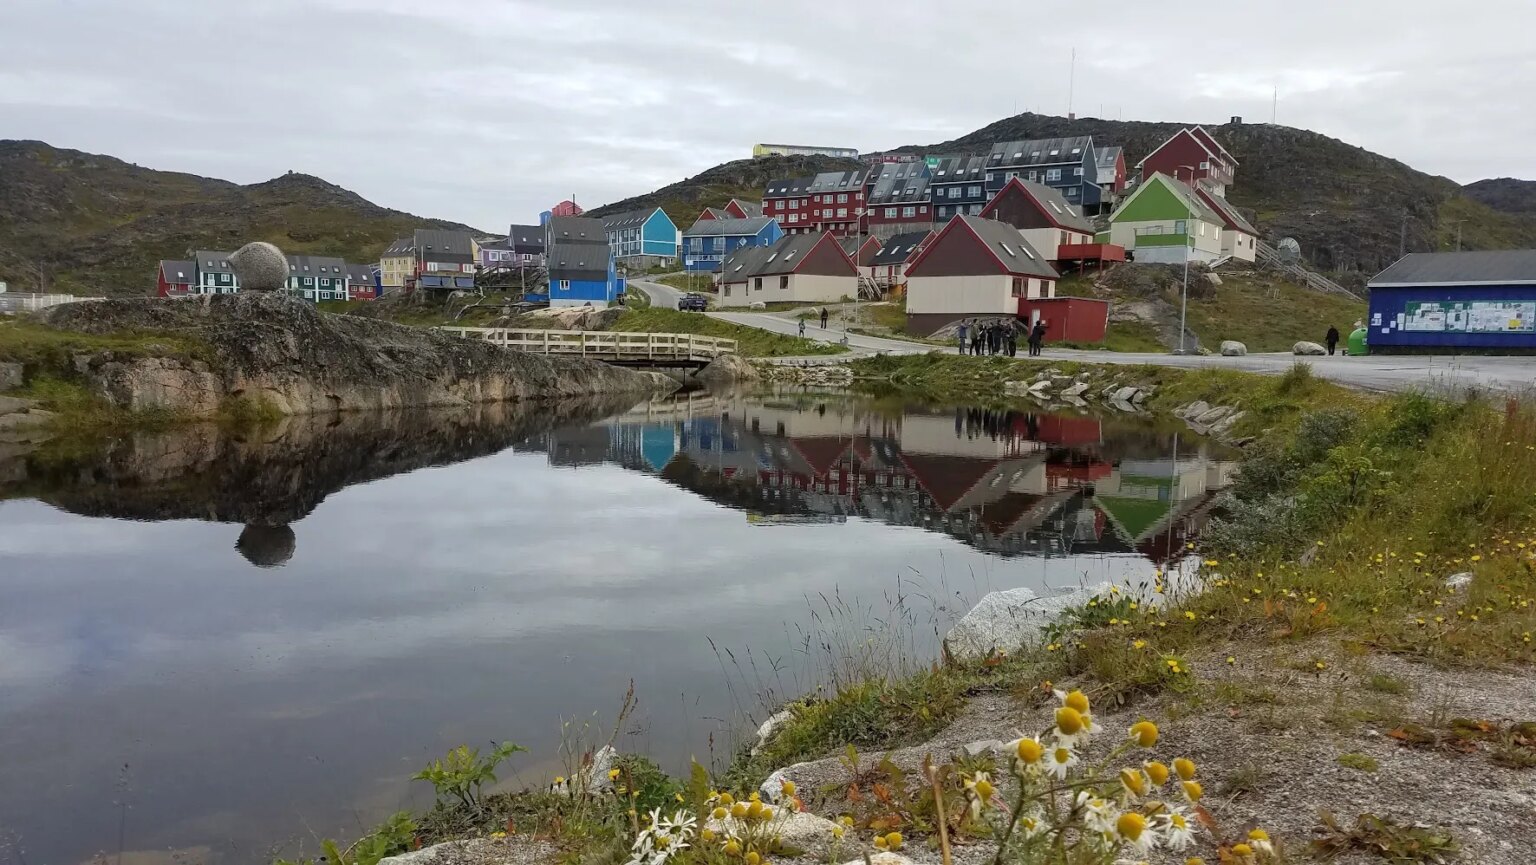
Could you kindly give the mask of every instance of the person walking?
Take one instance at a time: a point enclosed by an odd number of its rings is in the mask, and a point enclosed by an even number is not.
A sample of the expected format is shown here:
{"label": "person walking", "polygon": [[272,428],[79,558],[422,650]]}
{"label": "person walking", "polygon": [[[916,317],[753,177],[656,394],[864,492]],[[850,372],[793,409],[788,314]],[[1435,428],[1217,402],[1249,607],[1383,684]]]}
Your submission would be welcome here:
{"label": "person walking", "polygon": [[1030,337],[1031,349],[1031,355],[1039,357],[1042,353],[1042,348],[1047,329],[1045,321],[1041,318],[1035,324],[1031,331]]}
{"label": "person walking", "polygon": [[798,333],[799,337],[804,338],[806,333],[806,328],[805,319],[799,319],[798,328]]}
{"label": "person walking", "polygon": [[958,343],[958,353],[962,356],[966,354],[968,335],[968,329],[966,324],[963,320],[958,326],[956,331]]}
{"label": "person walking", "polygon": [[820,311],[820,320],[821,328],[825,330],[828,324],[829,314],[827,307],[823,307]]}
{"label": "person walking", "polygon": [[971,324],[971,354],[978,357],[981,353],[981,349],[983,332],[983,327],[978,323]]}
{"label": "person walking", "polygon": [[1007,355],[1010,357],[1016,357],[1018,337],[1016,324],[1010,323],[1005,332],[1006,348]]}
{"label": "person walking", "polygon": [[1337,344],[1340,340],[1340,334],[1336,327],[1330,326],[1326,334],[1325,339],[1328,355],[1334,356]]}

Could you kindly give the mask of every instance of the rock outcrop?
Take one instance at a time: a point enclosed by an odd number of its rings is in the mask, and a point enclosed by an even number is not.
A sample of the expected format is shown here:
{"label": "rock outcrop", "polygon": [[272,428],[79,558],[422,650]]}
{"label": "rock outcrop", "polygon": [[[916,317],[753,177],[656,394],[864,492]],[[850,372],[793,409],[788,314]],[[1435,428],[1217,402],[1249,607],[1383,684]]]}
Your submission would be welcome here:
{"label": "rock outcrop", "polygon": [[1293,354],[1301,356],[1317,356],[1326,355],[1327,351],[1323,346],[1315,342],[1303,341],[1299,341],[1294,344],[1293,349]]}
{"label": "rock outcrop", "polygon": [[736,354],[727,354],[718,357],[698,373],[697,378],[706,384],[755,382],[761,379],[762,375],[751,362]]}
{"label": "rock outcrop", "polygon": [[997,651],[1012,653],[1033,641],[1067,609],[1083,605],[1097,595],[1109,591],[1108,583],[1094,587],[1080,589],[1052,597],[1041,597],[1027,587],[989,593],[969,612],[954,625],[944,639],[944,646],[950,656],[960,660],[984,658]]}
{"label": "rock outcrop", "polygon": [[208,296],[183,300],[127,299],[60,306],[43,312],[39,320],[53,328],[99,335],[126,331],[174,333],[198,339],[209,348],[205,357],[124,357],[108,351],[76,354],[73,370],[114,405],[136,410],[159,409],[202,415],[211,414],[228,398],[245,397],[289,414],[447,406],[517,400],[578,397],[609,393],[654,393],[663,388],[662,379],[589,360],[522,353],[440,332],[359,317],[322,314],[312,304],[276,294]]}

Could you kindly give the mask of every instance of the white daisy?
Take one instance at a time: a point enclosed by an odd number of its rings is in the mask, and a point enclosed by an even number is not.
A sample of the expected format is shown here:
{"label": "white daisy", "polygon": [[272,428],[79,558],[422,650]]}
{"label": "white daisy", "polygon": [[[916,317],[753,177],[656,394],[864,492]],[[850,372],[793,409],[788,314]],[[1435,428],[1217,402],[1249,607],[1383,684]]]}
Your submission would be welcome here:
{"label": "white daisy", "polygon": [[1172,807],[1160,817],[1159,827],[1165,838],[1165,842],[1168,848],[1174,851],[1181,851],[1193,843],[1193,827],[1188,816],[1183,810],[1176,807]]}
{"label": "white daisy", "polygon": [[1077,805],[1083,809],[1084,815],[1083,819],[1084,825],[1089,831],[1104,834],[1109,834],[1115,832],[1116,813],[1113,805],[1107,800],[1097,797],[1086,791],[1081,791],[1077,797]]}
{"label": "white daisy", "polygon": [[1079,758],[1075,751],[1069,746],[1059,745],[1048,751],[1045,757],[1045,771],[1058,780],[1065,780],[1070,770],[1078,764]]}

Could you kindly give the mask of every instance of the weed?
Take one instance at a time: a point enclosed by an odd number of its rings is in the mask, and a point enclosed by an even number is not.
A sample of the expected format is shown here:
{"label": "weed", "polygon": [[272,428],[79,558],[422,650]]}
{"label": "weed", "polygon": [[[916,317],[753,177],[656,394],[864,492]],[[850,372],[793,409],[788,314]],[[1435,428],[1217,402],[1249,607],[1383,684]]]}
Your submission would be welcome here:
{"label": "weed", "polygon": [[445,757],[434,761],[411,779],[424,780],[433,785],[440,804],[450,797],[467,808],[476,809],[480,808],[480,791],[484,784],[496,782],[495,769],[509,757],[526,749],[509,742],[503,742],[482,759],[478,749],[463,745],[449,751]]}
{"label": "weed", "polygon": [[1233,796],[1256,792],[1264,787],[1268,774],[1260,763],[1245,763],[1232,771],[1223,781],[1221,789],[1222,794]]}
{"label": "weed", "polygon": [[1365,772],[1376,772],[1380,765],[1375,758],[1365,754],[1352,752],[1341,755],[1337,760],[1340,765]]}
{"label": "weed", "polygon": [[1415,826],[1404,826],[1392,820],[1368,813],[1359,815],[1353,826],[1345,827],[1329,812],[1323,810],[1319,817],[1323,837],[1313,841],[1313,850],[1330,857],[1353,851],[1369,852],[1392,863],[1443,863],[1458,852],[1459,846],[1447,830]]}
{"label": "weed", "polygon": [[1364,685],[1368,690],[1378,693],[1400,696],[1407,695],[1411,690],[1411,685],[1407,681],[1389,674],[1371,674],[1366,680]]}
{"label": "weed", "polygon": [[631,332],[686,333],[737,340],[739,354],[750,357],[762,357],[839,354],[848,351],[844,346],[773,333],[756,328],[739,325],[700,314],[683,312],[671,309],[650,308],[626,310],[609,329],[616,331]]}

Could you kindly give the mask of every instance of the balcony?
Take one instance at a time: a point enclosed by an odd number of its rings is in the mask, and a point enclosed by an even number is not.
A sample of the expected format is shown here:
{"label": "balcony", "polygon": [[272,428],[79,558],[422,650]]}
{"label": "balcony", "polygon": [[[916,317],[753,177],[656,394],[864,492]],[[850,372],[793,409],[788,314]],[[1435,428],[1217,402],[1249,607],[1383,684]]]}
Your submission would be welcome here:
{"label": "balcony", "polygon": [[[1056,261],[1085,261],[1122,262],[1126,260],[1126,252],[1123,246],[1106,243],[1086,243],[1082,244],[1062,244],[1058,248]],[[1156,237],[1156,235],[1148,235],[1145,237]]]}
{"label": "balcony", "polygon": [[1135,238],[1136,247],[1156,247],[1189,246],[1189,235],[1180,233],[1178,234],[1168,233],[1166,234],[1138,234]]}

